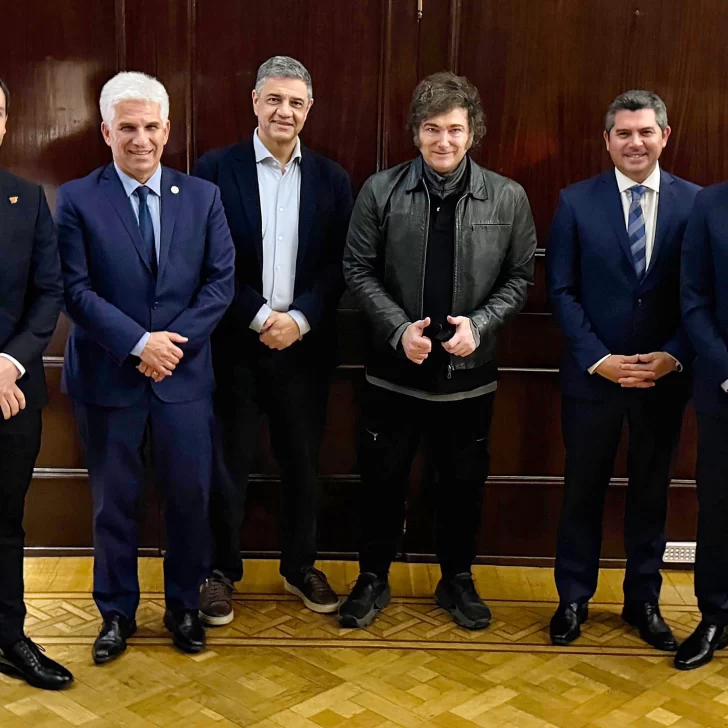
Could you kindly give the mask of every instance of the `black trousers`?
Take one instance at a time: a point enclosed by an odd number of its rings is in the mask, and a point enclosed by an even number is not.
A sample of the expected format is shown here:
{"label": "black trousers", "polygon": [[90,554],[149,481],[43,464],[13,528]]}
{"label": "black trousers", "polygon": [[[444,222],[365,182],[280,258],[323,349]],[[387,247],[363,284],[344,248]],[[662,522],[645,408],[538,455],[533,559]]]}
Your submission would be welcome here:
{"label": "black trousers", "polygon": [[26,611],[24,603],[23,562],[24,533],[23,526],[24,502],[31,480],[41,441],[41,409],[26,409],[8,420],[0,419],[0,648],[9,647],[23,637]]}
{"label": "black trousers", "polygon": [[438,476],[433,495],[435,514],[436,551],[445,578],[469,571],[476,554],[476,538],[481,518],[483,487],[489,468],[488,439],[494,398],[493,394],[452,402],[426,401],[367,384],[361,406],[360,463],[362,480],[360,504],[361,531],[360,570],[385,577],[397,553],[406,514],[409,472],[421,438],[426,437],[426,446],[433,457]]}
{"label": "black trousers", "polygon": [[695,590],[700,611],[704,617],[722,625],[728,624],[728,477],[726,473],[726,460],[728,456],[728,420],[697,413],[698,429],[697,490],[699,508],[695,576]]}
{"label": "black trousers", "polygon": [[257,442],[260,414],[268,415],[272,448],[281,470],[281,489],[280,534],[281,550],[280,573],[284,576],[293,575],[312,567],[317,557],[317,526],[321,495],[317,471],[319,446],[323,432],[328,397],[329,369],[295,350],[295,345],[283,351],[264,350],[253,359],[239,364],[233,372],[231,382],[216,392],[216,437],[210,510],[213,550],[212,568],[221,572],[233,582],[243,579],[243,565],[240,553],[240,536],[247,483]]}
{"label": "black trousers", "polygon": [[605,401],[592,401],[564,397],[562,401],[562,426],[566,454],[564,496],[558,534],[555,579],[561,601],[583,603],[592,598],[597,586],[605,498],[625,419],[629,426],[628,478],[624,530],[627,567],[623,586],[625,601],[657,601],[662,583],[660,572],[665,545],[665,524],[667,509],[667,495],[673,457],[679,436],[685,402],[682,395]]}

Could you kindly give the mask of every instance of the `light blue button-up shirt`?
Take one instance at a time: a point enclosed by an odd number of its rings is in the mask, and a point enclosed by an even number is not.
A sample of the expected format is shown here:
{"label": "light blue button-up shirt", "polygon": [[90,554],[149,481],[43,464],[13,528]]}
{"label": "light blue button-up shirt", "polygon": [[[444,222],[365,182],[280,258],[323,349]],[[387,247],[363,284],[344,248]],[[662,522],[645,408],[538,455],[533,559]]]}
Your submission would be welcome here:
{"label": "light blue button-up shirt", "polygon": [[[145,184],[151,191],[147,198],[147,204],[152,221],[157,261],[159,260],[159,256],[161,236],[161,189],[162,165],[159,164],[153,175]],[[114,166],[131,205],[138,224],[139,218],[139,199],[134,193],[137,188],[143,185],[138,181],[125,173],[114,162]],[[150,337],[150,333],[146,332],[140,339],[131,351],[131,355],[140,356],[144,349]]]}
{"label": "light blue button-up shirt", "polygon": [[253,136],[260,201],[262,232],[263,263],[262,278],[262,295],[266,300],[251,323],[250,328],[259,332],[272,311],[287,312],[296,322],[302,336],[310,330],[309,322],[301,311],[289,308],[293,300],[298,246],[298,232],[301,173],[300,169],[301,145],[299,138],[289,162],[283,169],[273,155],[259,139],[257,129]]}

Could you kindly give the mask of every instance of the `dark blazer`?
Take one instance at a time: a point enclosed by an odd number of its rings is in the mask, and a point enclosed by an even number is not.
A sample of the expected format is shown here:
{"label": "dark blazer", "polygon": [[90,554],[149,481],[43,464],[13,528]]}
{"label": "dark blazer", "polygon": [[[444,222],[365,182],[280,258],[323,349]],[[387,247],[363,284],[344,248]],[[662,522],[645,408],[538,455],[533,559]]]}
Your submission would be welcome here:
{"label": "dark blazer", "polygon": [[[59,240],[65,288],[66,309],[73,324],[66,348],[64,380],[69,396],[87,404],[120,407],[133,403],[151,383],[156,395],[165,402],[189,401],[210,395],[214,388],[209,336],[231,301],[234,289],[234,251],[217,187],[165,167],[162,172],[161,239],[157,279],[152,273],[134,212],[113,164],[60,187],[57,209]],[[169,330],[188,337],[190,342],[180,345],[185,356],[171,376],[155,384],[135,369],[139,360],[129,354],[144,332]]]}
{"label": "dark blazer", "polygon": [[681,295],[684,326],[696,350],[694,396],[694,403],[697,411],[705,414],[728,418],[728,394],[722,391],[721,384],[728,379],[728,182],[705,188],[697,197],[685,234],[682,255]]}
{"label": "dark blazer", "polygon": [[654,248],[646,275],[639,281],[634,270],[621,200],[614,170],[605,173],[563,189],[552,225],[547,257],[547,286],[555,317],[565,338],[561,369],[561,388],[564,395],[596,400],[619,396],[652,396],[668,387],[688,387],[689,371],[665,375],[652,390],[626,390],[596,374],[590,375],[587,369],[609,353],[628,355],[664,350],[680,361],[687,371],[694,355],[688,339],[681,325],[679,291],[681,245],[686,224],[698,186],[662,171]]}
{"label": "dark blazer", "polygon": [[[353,203],[349,176],[338,164],[302,146],[298,241],[294,297],[290,308],[302,311],[312,328],[296,346],[305,349],[333,364],[336,353],[336,308],[344,289],[342,266],[343,250]],[[206,153],[197,162],[191,174],[218,184],[236,250],[236,290],[235,299],[215,339],[216,359],[232,360],[228,353],[230,346],[234,346],[236,356],[241,345],[249,351],[261,346],[256,333],[248,327],[261,307],[266,301],[262,294],[262,228],[258,182],[254,148],[252,138],[245,142]]]}
{"label": "dark blazer", "polygon": [[42,356],[52,336],[62,304],[63,288],[55,228],[42,188],[0,169],[0,350],[16,359],[26,370],[26,374],[16,383],[26,396],[26,407],[39,408],[47,402],[47,395]]}

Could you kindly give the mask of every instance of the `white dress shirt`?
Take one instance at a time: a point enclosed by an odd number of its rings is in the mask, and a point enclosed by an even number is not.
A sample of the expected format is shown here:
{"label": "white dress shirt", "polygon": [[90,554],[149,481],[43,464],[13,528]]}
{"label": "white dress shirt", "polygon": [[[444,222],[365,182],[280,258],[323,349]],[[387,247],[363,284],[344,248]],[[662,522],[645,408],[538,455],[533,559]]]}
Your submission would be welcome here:
{"label": "white dress shirt", "polygon": [[[646,188],[641,199],[641,203],[645,225],[645,263],[647,272],[650,264],[654,247],[657,223],[657,217],[659,201],[660,177],[660,169],[658,163],[644,182],[638,183],[628,177],[615,167],[615,173],[624,215],[625,228],[628,229],[629,210],[632,202],[631,188],[640,185]],[[593,375],[598,366],[612,354],[607,354],[589,368],[589,373]],[[679,372],[683,366],[676,360]]]}
{"label": "white dress shirt", "polygon": [[[151,191],[147,198],[147,205],[152,221],[157,261],[159,257],[161,235],[161,187],[162,167],[160,163],[153,175],[144,185]],[[131,205],[138,224],[139,218],[139,199],[134,193],[138,187],[143,186],[140,182],[126,174],[114,163],[115,168]],[[146,332],[131,350],[130,355],[140,356],[144,349],[150,337],[150,333]]]}
{"label": "white dress shirt", "polygon": [[272,311],[287,312],[296,322],[302,336],[310,330],[310,326],[304,314],[300,311],[289,308],[293,300],[298,246],[298,233],[301,173],[300,169],[301,151],[300,138],[296,143],[293,154],[287,165],[283,168],[261,141],[256,128],[253,138],[261,210],[263,260],[262,281],[262,294],[266,301],[250,324],[250,328],[259,332]]}

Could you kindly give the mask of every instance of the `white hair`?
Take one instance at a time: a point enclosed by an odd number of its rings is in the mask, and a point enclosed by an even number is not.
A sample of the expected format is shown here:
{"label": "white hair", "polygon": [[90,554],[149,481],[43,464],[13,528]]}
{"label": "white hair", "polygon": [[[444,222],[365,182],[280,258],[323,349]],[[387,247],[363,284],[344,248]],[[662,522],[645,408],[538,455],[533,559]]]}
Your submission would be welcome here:
{"label": "white hair", "polygon": [[123,100],[136,100],[152,102],[160,105],[160,116],[163,122],[168,121],[169,107],[169,98],[166,90],[162,83],[152,76],[139,72],[120,72],[113,77],[103,86],[99,100],[99,105],[102,119],[108,126],[113,122],[116,104]]}

